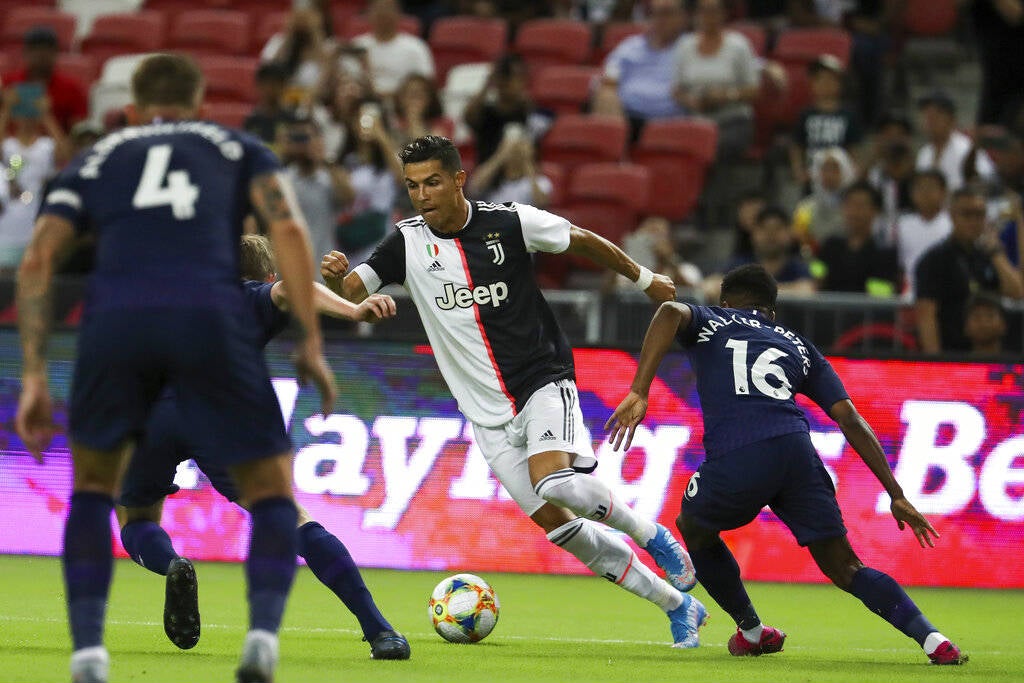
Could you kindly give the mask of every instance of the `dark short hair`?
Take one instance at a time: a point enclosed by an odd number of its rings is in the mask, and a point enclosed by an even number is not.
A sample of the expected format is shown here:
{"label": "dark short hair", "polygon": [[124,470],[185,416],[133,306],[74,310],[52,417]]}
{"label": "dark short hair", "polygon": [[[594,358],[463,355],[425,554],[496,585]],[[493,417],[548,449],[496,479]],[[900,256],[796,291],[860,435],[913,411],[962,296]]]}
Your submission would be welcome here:
{"label": "dark short hair", "polygon": [[775,307],[778,291],[777,283],[761,264],[747,264],[736,268],[730,271],[724,276],[721,286],[721,299],[729,301],[734,306],[741,304],[748,306],[773,311]]}
{"label": "dark short hair", "polygon": [[956,104],[952,97],[944,91],[940,90],[936,90],[929,93],[919,99],[917,103],[918,109],[922,109],[931,106],[935,107],[940,110],[951,116],[956,115]]}
{"label": "dark short hair", "polygon": [[982,200],[986,200],[986,193],[981,187],[975,184],[967,184],[962,186],[951,193],[949,201],[951,205],[959,199],[968,198],[981,198]]}
{"label": "dark short hair", "polygon": [[948,189],[948,182],[944,173],[936,168],[915,171],[911,180],[911,187],[920,180],[927,179],[933,180],[939,184],[944,191]]}
{"label": "dark short hair", "polygon": [[524,59],[519,55],[515,53],[507,53],[500,56],[495,62],[493,68],[496,77],[503,79],[507,79],[518,72],[525,72],[527,67]]}
{"label": "dark short hair", "polygon": [[282,64],[278,62],[265,62],[260,65],[257,70],[255,76],[255,81],[259,83],[262,82],[279,82],[283,83],[287,82],[289,76],[287,68]]}
{"label": "dark short hair", "polygon": [[23,45],[26,47],[47,47],[55,49],[59,48],[59,43],[57,33],[51,26],[45,25],[36,25],[26,31],[23,37]]}
{"label": "dark short hair", "polygon": [[196,63],[191,57],[181,54],[156,54],[144,58],[137,67],[132,77],[132,93],[135,104],[139,106],[177,106],[190,108],[196,104],[196,97],[203,84],[202,74]]}
{"label": "dark short hair", "polygon": [[765,193],[759,189],[755,188],[745,190],[737,197],[736,202],[737,206],[749,202],[756,201],[765,202],[767,201]]}
{"label": "dark short hair", "polygon": [[843,193],[843,197],[844,201],[852,195],[856,193],[864,193],[868,196],[873,206],[876,210],[881,210],[883,203],[882,197],[878,190],[869,182],[865,180],[861,180],[853,183],[847,187]]}
{"label": "dark short hair", "polygon": [[400,159],[404,165],[434,160],[439,160],[443,169],[453,175],[462,169],[462,162],[458,151],[449,138],[436,135],[427,135],[414,140],[403,147],[399,155]]}
{"label": "dark short hair", "polygon": [[965,315],[977,308],[989,308],[998,312],[1005,317],[1005,311],[1000,297],[997,293],[989,291],[979,291],[969,297],[964,307]]}
{"label": "dark short hair", "polygon": [[240,274],[242,279],[247,280],[265,281],[276,272],[274,257],[269,239],[261,235],[248,234],[242,236],[240,250]]}
{"label": "dark short hair", "polygon": [[875,127],[876,130],[892,125],[897,126],[903,129],[906,134],[913,134],[913,125],[908,115],[901,110],[894,110],[886,111],[879,119]]}
{"label": "dark short hair", "polygon": [[758,212],[755,223],[760,224],[773,218],[777,218],[789,226],[791,222],[790,214],[781,207],[777,205],[767,205]]}

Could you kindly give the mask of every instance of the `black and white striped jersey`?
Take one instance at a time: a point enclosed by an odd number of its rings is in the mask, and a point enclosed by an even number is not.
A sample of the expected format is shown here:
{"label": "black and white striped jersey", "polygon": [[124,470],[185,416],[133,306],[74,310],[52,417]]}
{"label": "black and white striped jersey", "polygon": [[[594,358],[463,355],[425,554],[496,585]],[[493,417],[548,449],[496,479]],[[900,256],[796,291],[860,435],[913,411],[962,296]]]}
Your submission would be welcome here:
{"label": "black and white striped jersey", "polygon": [[396,224],[398,229],[384,240],[366,262],[354,268],[370,294],[387,284],[401,284],[409,293],[418,310],[441,372],[464,415],[474,423],[494,428],[511,420],[539,387],[562,378],[575,379],[572,352],[535,280],[531,252],[563,253],[569,245],[571,223],[558,216],[522,203],[494,204],[475,200],[469,203],[469,219],[460,231],[448,234],[434,233],[419,215]]}

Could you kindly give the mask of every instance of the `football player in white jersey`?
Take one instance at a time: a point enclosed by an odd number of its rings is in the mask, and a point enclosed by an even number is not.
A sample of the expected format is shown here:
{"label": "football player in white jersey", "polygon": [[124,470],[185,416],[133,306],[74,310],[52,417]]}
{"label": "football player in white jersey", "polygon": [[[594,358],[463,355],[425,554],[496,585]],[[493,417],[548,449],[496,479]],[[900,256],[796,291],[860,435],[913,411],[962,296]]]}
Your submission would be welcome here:
{"label": "football player in white jersey", "polygon": [[[338,251],[324,256],[321,271],[327,285],[349,300],[357,303],[386,284],[402,284],[417,307],[442,374],[462,412],[473,425],[476,442],[493,473],[525,513],[547,533],[548,539],[576,556],[595,573],[660,606],[669,615],[674,647],[697,647],[698,630],[707,617],[701,602],[686,593],[696,583],[690,558],[666,527],[639,516],[599,479],[588,475],[597,465],[579,405],[571,350],[536,282],[531,254],[538,251],[579,255],[629,278],[656,303],[674,299],[675,287],[671,280],[640,266],[612,243],[555,215],[528,205],[469,202],[462,191],[467,178],[457,150],[446,137],[424,136],[407,145],[401,152],[408,194],[419,215],[400,222],[367,261],[346,274],[346,260]],[[668,584],[637,559],[630,547],[619,537],[593,524],[596,520],[625,533],[647,550],[666,573]]]}

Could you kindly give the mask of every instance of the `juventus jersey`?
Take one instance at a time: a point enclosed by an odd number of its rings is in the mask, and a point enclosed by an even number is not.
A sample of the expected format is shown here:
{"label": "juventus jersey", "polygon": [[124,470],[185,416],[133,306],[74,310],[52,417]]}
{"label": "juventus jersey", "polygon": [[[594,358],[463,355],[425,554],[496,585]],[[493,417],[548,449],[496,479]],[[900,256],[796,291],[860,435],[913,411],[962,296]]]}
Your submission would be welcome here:
{"label": "juventus jersey", "polygon": [[531,252],[561,253],[569,247],[570,223],[560,217],[525,204],[495,204],[479,201],[469,203],[469,217],[463,229],[451,234],[435,233],[419,215],[398,223],[397,230],[387,237],[366,262],[355,269],[370,294],[389,284],[400,284],[408,291],[419,312],[441,372],[462,413],[475,424],[494,428],[511,420],[538,388],[560,379],[575,379],[571,350],[535,280]]}

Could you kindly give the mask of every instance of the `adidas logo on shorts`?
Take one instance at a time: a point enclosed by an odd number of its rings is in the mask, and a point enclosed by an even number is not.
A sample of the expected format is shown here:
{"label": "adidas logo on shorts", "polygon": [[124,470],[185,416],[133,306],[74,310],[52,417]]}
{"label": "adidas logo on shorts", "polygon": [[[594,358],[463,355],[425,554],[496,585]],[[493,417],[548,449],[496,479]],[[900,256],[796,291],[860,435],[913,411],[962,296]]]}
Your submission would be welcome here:
{"label": "adidas logo on shorts", "polygon": [[546,441],[555,440],[556,438],[550,429],[542,434],[539,439],[541,441]]}
{"label": "adidas logo on shorts", "polygon": [[427,272],[436,272],[445,270],[445,268],[440,262],[435,260],[427,269]]}

